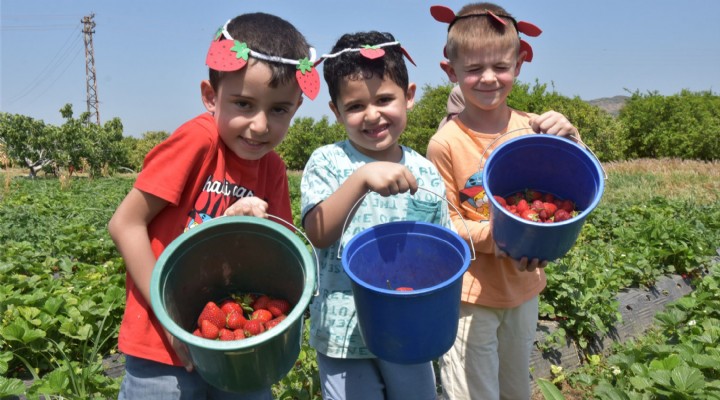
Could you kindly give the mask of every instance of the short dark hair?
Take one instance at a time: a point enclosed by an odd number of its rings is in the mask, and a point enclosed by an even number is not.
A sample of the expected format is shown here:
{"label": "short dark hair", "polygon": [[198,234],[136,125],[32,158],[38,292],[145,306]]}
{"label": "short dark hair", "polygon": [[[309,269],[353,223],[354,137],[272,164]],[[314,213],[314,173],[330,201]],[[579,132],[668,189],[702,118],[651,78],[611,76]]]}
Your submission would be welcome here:
{"label": "short dark hair", "polygon": [[[374,59],[366,58],[357,51],[349,51],[335,57],[327,58],[323,65],[323,75],[327,84],[332,103],[336,105],[340,84],[344,78],[357,79],[367,79],[377,76],[382,79],[389,78],[406,92],[408,90],[409,82],[407,68],[403,56],[400,44],[381,47],[385,52],[384,56]],[[333,54],[348,48],[358,49],[365,45],[376,45],[396,41],[392,34],[373,31],[345,34],[338,39],[331,52]]]}
{"label": "short dark hair", "polygon": [[[227,28],[228,33],[237,41],[246,43],[251,50],[270,56],[275,56],[295,60],[299,60],[310,56],[310,46],[303,35],[289,22],[279,17],[269,14],[259,12],[239,15],[229,22]],[[275,87],[295,80],[296,66],[278,62],[271,62],[259,59],[254,59],[268,65],[272,72],[271,80],[268,85]],[[220,81],[224,75],[231,72],[221,72],[209,68],[209,79],[212,86],[216,91]],[[251,55],[249,63],[253,59]]]}

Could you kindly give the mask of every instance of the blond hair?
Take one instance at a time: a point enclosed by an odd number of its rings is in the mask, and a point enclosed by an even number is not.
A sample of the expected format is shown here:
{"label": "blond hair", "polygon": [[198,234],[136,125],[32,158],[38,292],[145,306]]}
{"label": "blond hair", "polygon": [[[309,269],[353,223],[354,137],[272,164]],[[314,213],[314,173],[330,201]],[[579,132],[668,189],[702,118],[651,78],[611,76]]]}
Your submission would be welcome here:
{"label": "blond hair", "polygon": [[[520,48],[520,42],[515,20],[505,9],[492,3],[475,3],[464,6],[456,15],[456,20],[451,23],[448,31],[446,47],[445,47],[447,58],[452,61],[457,58],[461,51],[475,51],[486,48],[504,48],[513,49],[518,53]],[[487,12],[491,12],[507,23],[503,25]]]}

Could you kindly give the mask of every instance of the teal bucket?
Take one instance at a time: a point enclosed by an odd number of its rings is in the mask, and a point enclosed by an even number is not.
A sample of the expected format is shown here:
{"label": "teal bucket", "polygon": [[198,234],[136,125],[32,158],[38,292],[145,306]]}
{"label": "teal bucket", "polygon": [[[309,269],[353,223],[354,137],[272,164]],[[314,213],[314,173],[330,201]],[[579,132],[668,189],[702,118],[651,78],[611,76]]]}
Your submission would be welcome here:
{"label": "teal bucket", "polygon": [[[348,242],[342,253],[342,263],[344,270],[350,278],[360,331],[367,348],[380,359],[401,364],[416,364],[434,360],[449,350],[454,342],[458,326],[462,278],[470,264],[470,251],[466,242],[454,232],[442,226],[423,222],[400,221],[377,225],[359,233]],[[400,286],[412,287],[413,291],[401,291],[393,290]]]}
{"label": "teal bucket", "polygon": [[[151,283],[151,299],[152,307],[161,324],[175,337],[186,344],[195,369],[207,382],[223,390],[235,392],[251,392],[267,388],[279,381],[290,371],[299,356],[303,335],[304,313],[313,295],[315,286],[315,262],[304,242],[285,226],[263,218],[234,216],[212,219],[184,233],[172,242],[159,257],[152,274]],[[256,336],[236,341],[221,341],[204,339],[191,334],[197,325],[197,318],[207,301],[218,301],[240,292],[255,292],[285,298],[294,305],[287,318],[274,328]]]}
{"label": "teal bucket", "polygon": [[[490,204],[490,217],[493,237],[499,248],[516,260],[524,257],[553,261],[565,255],[575,243],[587,217],[600,202],[604,189],[604,170],[596,157],[583,147],[567,139],[552,135],[531,134],[514,138],[498,146],[489,156],[483,170],[483,186]],[[551,193],[559,198],[572,200],[580,212],[575,218],[556,223],[544,223],[525,220],[512,214],[497,202],[493,195],[504,197],[528,189]]]}

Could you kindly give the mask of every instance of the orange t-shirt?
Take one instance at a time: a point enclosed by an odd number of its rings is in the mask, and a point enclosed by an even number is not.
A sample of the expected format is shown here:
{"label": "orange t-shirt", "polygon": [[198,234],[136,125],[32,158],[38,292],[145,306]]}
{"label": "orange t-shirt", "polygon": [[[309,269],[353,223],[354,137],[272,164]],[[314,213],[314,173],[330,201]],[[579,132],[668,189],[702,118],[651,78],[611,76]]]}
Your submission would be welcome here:
{"label": "orange t-shirt", "polygon": [[[188,229],[209,219],[222,215],[227,208],[239,198],[251,196],[260,197],[268,203],[268,213],[292,222],[288,183],[285,164],[276,153],[271,152],[258,160],[241,159],[225,146],[218,134],[215,122],[210,114],[202,114],[179,127],[172,135],[149,152],[145,159],[142,172],[138,176],[134,185],[137,189],[170,202],[148,225],[148,232],[155,257],[159,257],[163,250],[177,237]],[[126,306],[119,334],[119,348],[123,353],[167,364],[183,365],[167,341],[161,324],[127,273],[126,282]]]}
{"label": "orange t-shirt", "polygon": [[[430,139],[426,155],[436,166],[445,181],[447,199],[460,210],[461,216],[451,207],[450,216],[460,236],[473,243],[477,255],[463,278],[462,301],[494,308],[514,308],[539,294],[547,284],[544,269],[537,269],[532,272],[518,271],[509,259],[500,259],[495,256],[493,240],[489,221],[490,205],[484,190],[482,177],[484,162],[498,145],[517,136],[534,133],[529,127],[529,119],[534,115],[511,109],[510,119],[505,131],[494,134],[486,134],[468,129],[457,117],[445,125]],[[527,127],[529,129],[514,130]]]}

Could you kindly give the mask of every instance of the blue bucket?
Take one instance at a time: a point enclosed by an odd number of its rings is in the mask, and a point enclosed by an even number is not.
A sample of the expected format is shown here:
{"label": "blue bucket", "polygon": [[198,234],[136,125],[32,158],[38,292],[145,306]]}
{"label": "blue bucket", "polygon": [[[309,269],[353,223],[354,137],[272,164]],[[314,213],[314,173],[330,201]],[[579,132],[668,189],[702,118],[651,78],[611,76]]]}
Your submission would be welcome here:
{"label": "blue bucket", "polygon": [[[448,351],[455,340],[458,325],[462,278],[470,263],[470,252],[467,244],[460,236],[445,227],[424,222],[401,221],[382,224],[364,230],[349,241],[342,254],[342,265],[351,280],[359,327],[367,348],[380,359],[401,364],[417,364],[433,360]],[[398,291],[393,289],[402,286],[411,287],[413,291]],[[388,289],[388,281],[393,288]]]}
{"label": "blue bucket", "polygon": [[[589,151],[570,140],[552,135],[541,135],[535,134],[516,137],[502,144],[489,155],[483,171],[483,186],[491,205],[490,214],[493,237],[499,248],[515,259],[523,257],[552,261],[564,256],[575,243],[587,216],[600,202],[604,189],[604,171],[598,160]],[[494,199],[494,195],[504,196],[530,189],[551,193],[559,198],[572,200],[580,212],[575,218],[556,223],[542,223],[525,220],[510,213]]]}

